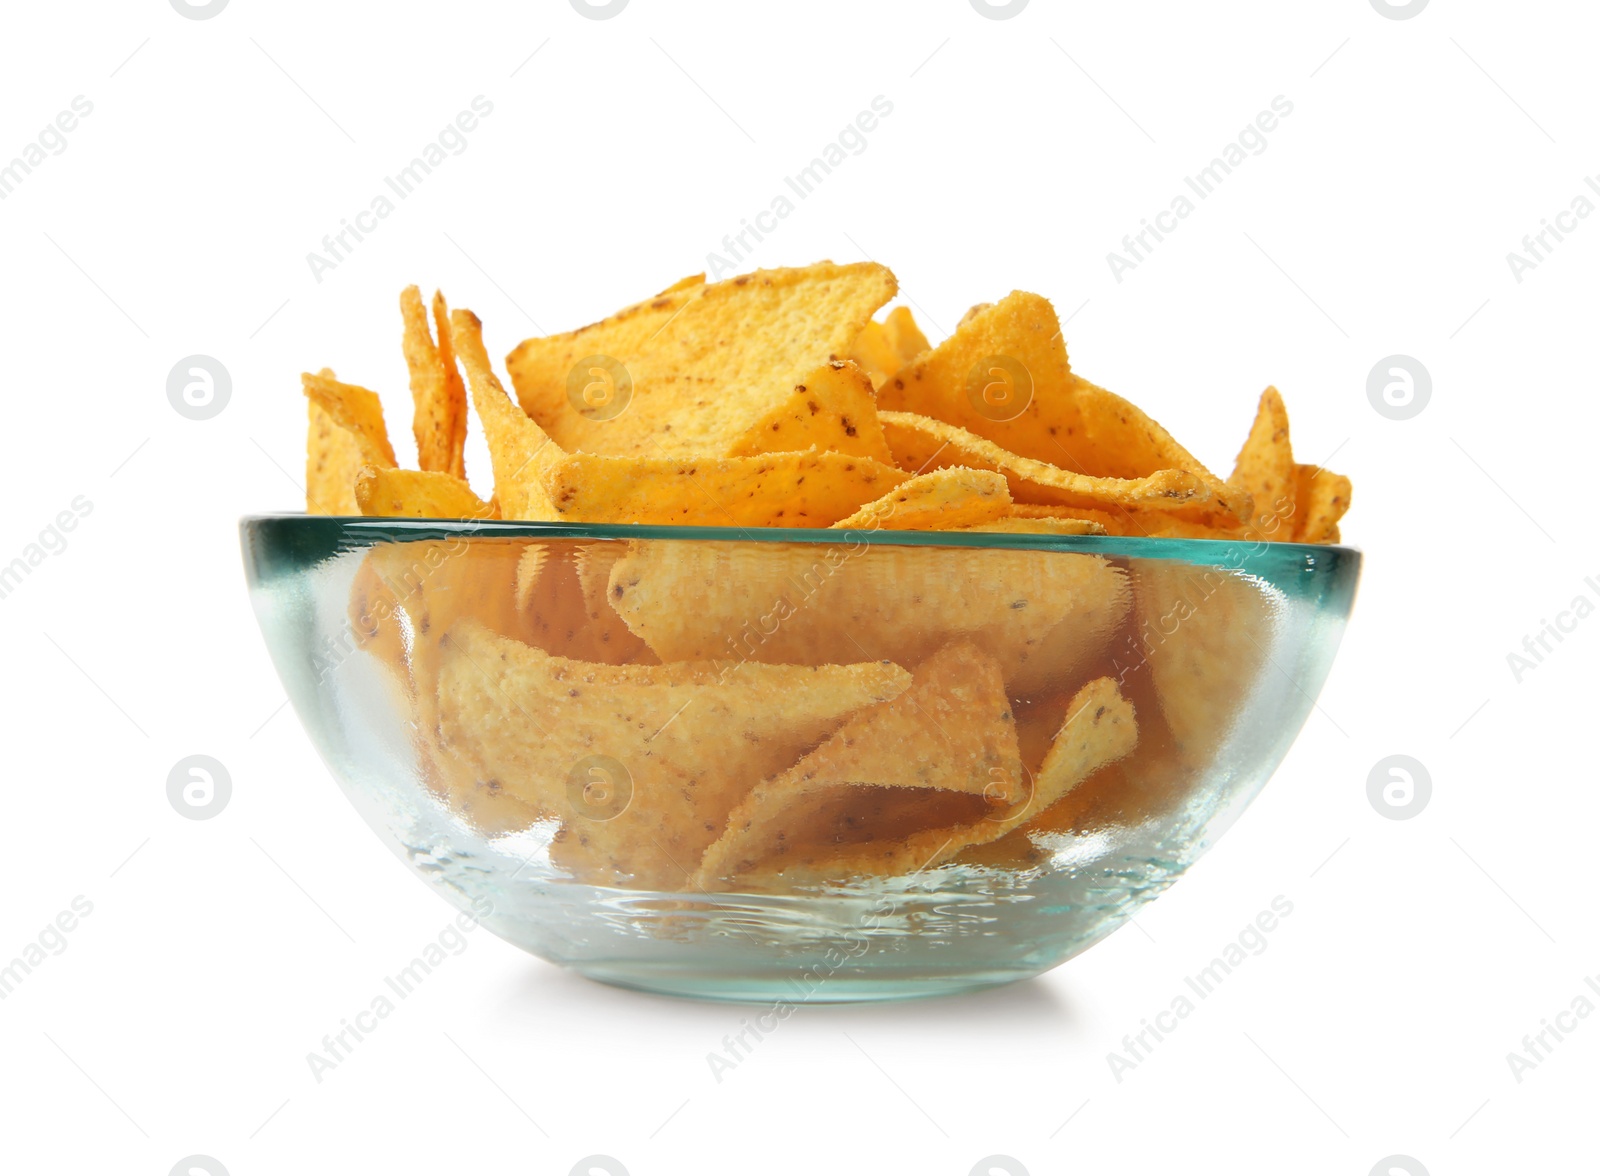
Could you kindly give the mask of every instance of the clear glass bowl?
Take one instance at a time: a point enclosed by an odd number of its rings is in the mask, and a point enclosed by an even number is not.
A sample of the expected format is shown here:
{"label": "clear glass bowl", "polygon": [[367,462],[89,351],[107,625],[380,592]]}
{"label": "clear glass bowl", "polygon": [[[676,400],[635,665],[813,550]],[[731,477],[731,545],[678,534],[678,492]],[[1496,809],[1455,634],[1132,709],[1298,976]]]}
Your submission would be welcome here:
{"label": "clear glass bowl", "polygon": [[253,605],[288,695],[332,773],[369,824],[424,880],[507,941],[600,981],[673,994],[787,1004],[936,995],[1023,979],[1051,968],[1107,935],[1178,878],[1251,801],[1290,747],[1326,677],[1353,601],[1361,556],[1342,547],[1003,533],[723,529],[284,516],[248,517],[240,526]]}

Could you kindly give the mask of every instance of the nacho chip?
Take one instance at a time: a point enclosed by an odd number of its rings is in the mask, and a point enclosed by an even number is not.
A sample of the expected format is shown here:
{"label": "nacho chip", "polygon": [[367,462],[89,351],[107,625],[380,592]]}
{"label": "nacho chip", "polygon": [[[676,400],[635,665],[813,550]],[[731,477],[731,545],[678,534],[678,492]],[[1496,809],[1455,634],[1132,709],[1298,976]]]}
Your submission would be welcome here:
{"label": "nacho chip", "polygon": [[853,362],[831,361],[812,371],[788,398],[778,402],[729,448],[728,456],[744,456],[815,449],[872,458],[887,465],[894,464],[878,420],[873,387],[866,373]]}
{"label": "nacho chip", "polygon": [[[867,320],[896,292],[893,275],[873,262],[843,266],[824,263],[803,268],[760,271],[718,283],[693,286],[626,309],[613,318],[569,334],[525,341],[507,360],[523,408],[564,448],[598,454],[672,457],[723,455],[822,363],[842,357]],[[621,413],[596,420],[578,411],[569,398],[569,374],[590,356],[613,359],[628,375],[632,391]]]}
{"label": "nacho chip", "polygon": [[862,328],[850,346],[847,357],[867,374],[874,389],[881,386],[901,365],[902,361],[888,339],[883,324],[871,319]]}
{"label": "nacho chip", "polygon": [[886,659],[904,665],[918,665],[954,638],[967,639],[996,658],[1011,691],[1021,695],[1057,680],[1072,682],[1090,658],[1103,649],[1132,604],[1124,570],[1097,556],[1052,551],[868,545],[841,531],[837,546],[635,541],[610,573],[610,600],[623,620],[664,662],[721,659],[772,663],[829,662]]}
{"label": "nacho chip", "polygon": [[1349,478],[1314,466],[1298,465],[1295,472],[1297,503],[1294,536],[1295,541],[1306,543],[1339,543],[1338,523],[1349,507],[1352,488]]}
{"label": "nacho chip", "polygon": [[[403,345],[414,403],[413,428],[421,470],[439,472],[464,480],[463,448],[467,430],[466,396],[458,374],[449,369],[429,331],[429,318],[418,288],[413,285],[402,291],[400,302],[403,320]],[[436,294],[436,313],[442,312],[443,298]]]}
{"label": "nacho chip", "polygon": [[483,343],[481,321],[469,310],[456,310],[451,317],[453,348],[465,368],[474,404],[484,428],[495,479],[495,498],[504,519],[551,520],[558,517],[545,486],[545,476],[562,458],[561,450],[541,429],[512,403],[490,366]]}
{"label": "nacho chip", "polygon": [[751,527],[825,527],[906,480],[907,474],[871,459],[826,452],[811,451],[747,457],[688,459],[645,459],[576,453],[552,463],[545,482],[555,518],[566,522],[635,523]]}
{"label": "nacho chip", "polygon": [[1074,374],[1071,386],[1081,433],[1063,443],[1072,464],[1097,476],[1131,478],[1145,477],[1160,470],[1177,469],[1197,475],[1211,492],[1219,515],[1227,516],[1224,521],[1249,521],[1253,508],[1249,491],[1219,480],[1160,425],[1127,400]]}
{"label": "nacho chip", "polygon": [[879,415],[889,447],[900,467],[921,471],[951,467],[993,471],[1005,475],[1012,497],[1019,503],[1089,508],[1117,506],[1175,511],[1204,511],[1212,508],[1210,490],[1194,475],[1174,468],[1136,479],[1090,477],[1016,455],[957,426],[911,413],[885,412]]}
{"label": "nacho chip", "polygon": [[[1256,513],[1251,521],[1265,538],[1286,539],[1294,526],[1292,520],[1296,512],[1296,468],[1292,453],[1288,418],[1281,396],[1275,387],[1268,387],[1261,396],[1253,425],[1228,481],[1251,495]],[[1283,535],[1275,533],[1285,527]]]}
{"label": "nacho chip", "polygon": [[890,311],[883,323],[883,335],[898,358],[896,369],[912,362],[929,349],[929,342],[915,322],[909,307],[899,306]]}
{"label": "nacho chip", "polygon": [[940,469],[913,477],[880,498],[866,504],[849,517],[831,525],[836,529],[943,530],[966,528],[999,519],[1012,505],[1005,478],[1001,474],[956,467]]}
{"label": "nacho chip", "polygon": [[519,609],[526,614],[527,632],[522,639],[553,655],[597,664],[659,663],[638,638],[628,630],[606,600],[606,581],[612,564],[626,546],[622,543],[581,543],[563,540],[535,544],[523,557],[517,568],[516,597]]}
{"label": "nacho chip", "polygon": [[1008,514],[987,522],[968,525],[957,529],[970,531],[996,533],[1049,534],[1064,536],[1099,535],[1107,534],[1106,528],[1101,523],[1085,518],[1049,517],[1024,517]]}
{"label": "nacho chip", "polygon": [[[346,516],[361,514],[355,497],[354,484],[356,474],[365,465],[360,444],[354,435],[339,425],[335,418],[314,399],[308,398],[308,426],[306,472],[306,510],[307,514]],[[319,376],[333,379],[332,370],[324,368]]]}
{"label": "nacho chip", "polygon": [[377,394],[366,388],[337,381],[331,375],[302,373],[302,386],[307,397],[353,437],[365,465],[394,467],[397,463],[387,433],[380,400]]}
{"label": "nacho chip", "polygon": [[1195,765],[1209,763],[1224,746],[1245,709],[1249,687],[1256,682],[1275,639],[1277,592],[1255,579],[1220,568],[1147,560],[1136,566],[1132,575],[1140,628],[1125,659],[1133,668],[1148,663],[1148,672],[1161,709],[1183,762]]}
{"label": "nacho chip", "polygon": [[369,516],[451,519],[484,519],[492,517],[491,508],[474,494],[466,482],[448,473],[406,470],[385,467],[363,466],[356,476],[354,490],[360,513]]}
{"label": "nacho chip", "polygon": [[[1081,688],[1069,703],[1066,718],[1025,794],[1008,807],[977,812],[957,822],[908,826],[907,816],[932,816],[954,810],[951,797],[926,797],[919,813],[908,813],[903,805],[891,809],[884,804],[883,790],[855,784],[830,798],[818,784],[833,774],[826,760],[809,769],[808,762],[821,755],[828,743],[770,786],[764,785],[729,818],[729,834],[708,851],[700,876],[707,882],[734,877],[747,884],[795,883],[905,874],[935,867],[972,848],[999,840],[1047,811],[1098,770],[1128,755],[1139,740],[1133,707],[1118,693],[1114,680],[1102,677]],[[798,790],[793,783],[779,791],[796,773],[810,772],[810,804],[797,803],[784,810],[780,798]],[[766,811],[756,812],[755,799],[768,789]],[[744,817],[748,809],[756,832],[745,832]],[[723,844],[742,833],[732,853]]]}
{"label": "nacho chip", "polygon": [[[980,304],[964,317],[954,334],[891,378],[879,392],[880,409],[915,413],[957,425],[1018,455],[1061,465],[1066,457],[1055,438],[1065,440],[1078,430],[1067,356],[1058,321],[1049,301],[1039,296],[1016,291],[997,304]],[[1014,382],[1007,397],[983,397],[988,366],[998,357],[1020,366],[1021,384]]]}
{"label": "nacho chip", "polygon": [[[835,666],[710,665],[601,666],[555,657],[468,622],[449,631],[439,686],[442,746],[475,771],[478,792],[511,795],[526,807],[564,822],[557,855],[584,880],[673,890],[683,885],[739,800],[764,777],[780,769],[827,734],[850,712],[899,695],[911,681],[904,669],[881,663]],[[620,811],[592,812],[572,780],[594,768],[628,792]]]}
{"label": "nacho chip", "polygon": [[683,278],[661,291],[658,297],[673,294],[705,284],[705,274],[701,272]]}
{"label": "nacho chip", "polygon": [[958,792],[976,800],[979,815],[989,805],[1015,805],[1026,797],[1013,720],[997,662],[969,643],[956,643],[940,651],[917,668],[905,693],[855,714],[826,741],[779,776],[761,783],[729,814],[726,829],[706,853],[696,879],[702,886],[742,874],[759,864],[770,870],[805,864],[866,832],[852,810],[857,787]]}

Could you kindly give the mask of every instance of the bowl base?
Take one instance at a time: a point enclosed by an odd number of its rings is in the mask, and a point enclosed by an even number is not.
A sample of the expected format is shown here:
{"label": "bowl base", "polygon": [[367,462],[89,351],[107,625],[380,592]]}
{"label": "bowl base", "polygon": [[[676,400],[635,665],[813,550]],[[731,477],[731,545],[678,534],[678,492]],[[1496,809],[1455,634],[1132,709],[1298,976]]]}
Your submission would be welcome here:
{"label": "bowl base", "polygon": [[572,968],[585,978],[614,987],[683,998],[774,1007],[894,1001],[953,996],[1015,983],[1039,975],[1039,969],[999,969],[938,973],[875,969],[855,975],[832,975],[807,985],[791,971],[782,974],[720,973],[691,968],[677,968],[631,961],[586,961]]}

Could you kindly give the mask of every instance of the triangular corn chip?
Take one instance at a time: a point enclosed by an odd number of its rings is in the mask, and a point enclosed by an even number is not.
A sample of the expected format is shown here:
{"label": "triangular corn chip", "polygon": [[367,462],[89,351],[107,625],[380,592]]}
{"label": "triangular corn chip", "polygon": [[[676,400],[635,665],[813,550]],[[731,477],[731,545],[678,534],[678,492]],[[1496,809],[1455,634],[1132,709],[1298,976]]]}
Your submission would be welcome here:
{"label": "triangular corn chip", "polygon": [[[955,812],[960,799],[946,795],[911,796],[921,807],[894,804],[883,788],[856,786],[834,790],[833,803],[818,797],[808,806],[794,805],[786,815],[771,796],[765,813],[757,813],[753,796],[732,815],[724,841],[732,841],[747,809],[762,825],[756,835],[745,833],[730,849],[721,841],[708,852],[699,878],[704,883],[763,885],[856,880],[864,877],[900,875],[936,867],[969,849],[994,842],[1040,816],[1098,770],[1128,755],[1138,742],[1138,730],[1132,706],[1121,697],[1112,678],[1100,678],[1081,688],[1069,703],[1066,718],[1025,795],[1005,808],[976,809],[969,801],[967,814],[957,819],[915,824]],[[781,779],[787,780],[808,761],[804,760]]]}
{"label": "triangular corn chip", "polygon": [[998,665],[973,645],[959,642],[944,649],[915,669],[909,689],[854,716],[821,745],[779,776],[759,784],[730,814],[725,833],[707,850],[698,878],[703,885],[745,873],[758,864],[777,870],[835,850],[839,843],[865,831],[852,825],[850,814],[857,787],[958,792],[978,800],[977,812],[989,805],[1013,805],[1024,798],[1025,791],[1013,720]]}
{"label": "triangular corn chip", "polygon": [[[560,818],[565,828],[559,845],[569,866],[583,871],[584,880],[608,883],[630,877],[633,885],[672,890],[683,885],[737,802],[756,784],[824,737],[851,711],[894,697],[910,683],[906,671],[885,663],[832,666],[711,665],[603,666],[558,658],[469,622],[456,625],[447,637],[439,688],[442,748],[475,774],[477,792],[511,795],[531,810]],[[581,782],[595,766],[628,791],[620,811],[587,812]]]}
{"label": "triangular corn chip", "polygon": [[[954,424],[991,441],[1020,456],[1058,465],[1066,464],[1067,451],[1060,445],[1079,430],[1076,406],[1071,395],[1071,374],[1058,320],[1049,302],[1038,295],[1015,291],[999,303],[973,309],[948,339],[898,372],[878,391],[881,410],[912,412]],[[983,393],[990,360],[999,356],[1021,366],[1027,385],[1009,389],[1010,403],[985,401]]]}
{"label": "triangular corn chip", "polygon": [[1287,413],[1277,388],[1269,387],[1262,394],[1251,430],[1228,481],[1251,495],[1256,515],[1250,521],[1263,538],[1287,541],[1294,531],[1296,508],[1296,468],[1292,452]]}
{"label": "triangular corn chip", "polygon": [[[896,290],[892,273],[873,263],[842,265],[823,263],[803,268],[758,271],[719,283],[688,287],[624,310],[612,319],[563,336],[527,340],[507,361],[523,408],[565,448],[598,454],[654,456],[710,456],[727,454],[752,426],[781,402],[821,363],[843,357],[859,330]],[[581,359],[603,355],[621,364],[631,379],[631,399],[619,415],[594,420],[576,410],[569,397],[569,376]]]}
{"label": "triangular corn chip", "polygon": [[883,331],[885,339],[898,358],[897,369],[912,362],[929,349],[929,341],[917,325],[909,308],[904,305],[893,309],[883,322]]}
{"label": "triangular corn chip", "polygon": [[891,451],[900,467],[919,471],[956,466],[992,471],[1005,475],[1012,498],[1021,503],[1094,509],[1111,506],[1202,512],[1214,508],[1208,487],[1193,473],[1171,468],[1137,479],[1086,476],[1014,454],[981,437],[945,422],[911,413],[885,412],[879,415]]}
{"label": "triangular corn chip", "polygon": [[1012,506],[1006,479],[998,473],[956,467],[940,469],[913,477],[882,497],[863,506],[849,517],[831,525],[836,529],[944,530],[965,528],[998,519]]}
{"label": "triangular corn chip", "polygon": [[1352,489],[1350,478],[1311,465],[1297,465],[1296,470],[1296,516],[1294,534],[1295,541],[1305,543],[1339,543],[1338,522],[1349,508]]}
{"label": "triangular corn chip", "polygon": [[[355,498],[354,483],[356,475],[365,464],[361,446],[354,434],[340,426],[333,416],[314,398],[308,398],[308,426],[306,472],[306,510],[308,514],[343,516],[358,515],[361,509]],[[320,375],[325,378],[333,378],[332,370],[324,368]]]}
{"label": "triangular corn chip", "polygon": [[873,388],[866,373],[853,362],[831,361],[810,373],[788,398],[780,401],[729,447],[729,456],[749,456],[768,453],[801,451],[812,448],[872,458],[886,464],[894,464],[878,420]]}
{"label": "triangular corn chip", "polygon": [[356,476],[354,487],[360,513],[369,516],[453,519],[485,519],[493,516],[490,506],[475,495],[465,481],[448,473],[406,470],[385,467],[363,466]]}
{"label": "triangular corn chip", "polygon": [[470,310],[457,310],[451,316],[453,349],[466,372],[474,404],[484,428],[495,479],[495,496],[504,519],[551,520],[558,517],[545,488],[544,476],[562,457],[560,448],[510,400],[490,366],[482,339],[482,323]]}
{"label": "triangular corn chip", "polygon": [[381,402],[377,394],[366,388],[337,381],[331,375],[302,373],[302,386],[307,397],[330,416],[335,423],[350,433],[354,439],[365,464],[392,467],[397,464],[384,421]]}
{"label": "triangular corn chip", "polygon": [[844,662],[885,659],[904,665],[919,664],[956,636],[968,639],[997,659],[1010,689],[1020,696],[1060,678],[1070,683],[1126,616],[1131,600],[1124,570],[1097,556],[1053,551],[856,545],[843,532],[836,546],[636,541],[611,571],[609,599],[623,619],[664,661]]}
{"label": "triangular corn chip", "polygon": [[[446,362],[430,333],[428,312],[415,285],[403,290],[400,301],[403,321],[403,346],[414,404],[413,426],[420,468],[464,478],[463,448],[467,430],[466,396],[458,373]],[[436,295],[436,309],[442,310],[442,297]]]}
{"label": "triangular corn chip", "polygon": [[882,323],[868,320],[850,345],[847,357],[867,374],[873,387],[878,388],[901,367],[902,361],[888,339]]}
{"label": "triangular corn chip", "polygon": [[543,482],[556,519],[575,522],[752,527],[826,527],[906,480],[907,474],[874,460],[837,453],[809,451],[746,457],[689,459],[648,459],[575,453],[552,463]]}

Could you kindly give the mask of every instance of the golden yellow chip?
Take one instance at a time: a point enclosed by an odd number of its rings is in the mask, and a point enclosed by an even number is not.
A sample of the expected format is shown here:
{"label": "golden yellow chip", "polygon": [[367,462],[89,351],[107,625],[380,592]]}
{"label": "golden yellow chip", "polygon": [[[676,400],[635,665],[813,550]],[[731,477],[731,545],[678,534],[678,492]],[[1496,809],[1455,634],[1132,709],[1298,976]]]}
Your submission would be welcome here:
{"label": "golden yellow chip", "polygon": [[1255,420],[1228,481],[1252,495],[1255,513],[1252,523],[1263,538],[1287,541],[1295,529],[1297,483],[1287,415],[1281,396],[1275,387],[1268,387],[1261,396]]}
{"label": "golden yellow chip", "polygon": [[[760,809],[753,803],[760,790],[730,817],[728,840],[741,828],[746,811],[757,834],[746,833],[730,853],[718,842],[707,854],[700,878],[708,884],[735,876],[747,884],[800,883],[911,873],[935,867],[972,848],[994,842],[1040,816],[1098,770],[1128,755],[1139,741],[1133,708],[1119,693],[1112,678],[1100,678],[1083,687],[1070,701],[1066,718],[1025,794],[1007,807],[980,809],[967,800],[965,814],[955,821],[922,823],[961,810],[958,796],[912,797],[913,805],[895,804],[892,789],[864,787],[862,781],[825,798],[823,788],[811,787],[810,804],[792,804],[786,812],[771,795]],[[811,774],[817,782],[828,778],[826,765]],[[803,772],[811,756],[787,775]]]}
{"label": "golden yellow chip", "polygon": [[672,294],[698,286],[703,285],[705,281],[705,274],[701,272],[683,278],[661,291],[659,296]]}
{"label": "golden yellow chip", "polygon": [[[430,334],[428,314],[417,286],[409,286],[402,292],[400,302],[403,321],[403,345],[414,403],[413,427],[421,470],[440,472],[464,480],[463,448],[467,431],[466,396],[458,374],[446,366],[446,362]],[[435,310],[443,310],[442,296],[436,295]]]}
{"label": "golden yellow chip", "polygon": [[689,459],[648,459],[575,453],[552,463],[544,483],[556,519],[573,522],[666,524],[744,527],[826,527],[906,480],[907,474],[871,459],[826,452],[809,451],[748,457]]}
{"label": "golden yellow chip", "polygon": [[482,421],[495,479],[495,498],[504,519],[551,520],[559,517],[546,490],[545,477],[563,457],[560,449],[541,429],[512,403],[492,370],[482,340],[482,324],[470,310],[456,310],[451,317],[453,348],[465,368],[474,404]]}
{"label": "golden yellow chip", "polygon": [[466,482],[448,473],[405,470],[386,467],[363,466],[356,476],[354,490],[360,513],[369,516],[453,519],[484,519],[492,517],[491,507],[475,495]]}
{"label": "golden yellow chip", "polygon": [[901,365],[901,359],[889,341],[882,323],[870,319],[864,326],[850,345],[848,357],[868,375],[873,388],[880,387]]}
{"label": "golden yellow chip", "polygon": [[[894,275],[876,263],[820,264],[802,268],[759,271],[723,282],[693,286],[631,307],[609,320],[567,335],[528,340],[507,359],[522,407],[564,448],[598,454],[672,457],[728,454],[736,443],[823,362],[844,357],[860,329],[895,292]],[[591,368],[604,388],[588,397]]]}
{"label": "golden yellow chip", "polygon": [[872,458],[885,464],[894,464],[878,419],[873,387],[866,373],[853,362],[831,361],[812,371],[787,399],[780,400],[728,449],[729,457],[816,449]]}
{"label": "golden yellow chip", "polygon": [[[308,514],[345,516],[360,515],[360,508],[355,497],[354,482],[357,472],[366,464],[357,438],[342,426],[314,399],[308,399],[308,426],[306,472],[306,510]],[[322,375],[331,379],[332,372],[324,368]]]}
{"label": "golden yellow chip", "polygon": [[1005,477],[996,473],[957,467],[940,469],[913,477],[877,500],[867,503],[849,517],[831,525],[836,529],[939,530],[963,529],[1000,519],[1010,509],[1011,501]]}
{"label": "golden yellow chip", "polygon": [[1159,424],[1127,400],[1073,374],[1071,384],[1080,434],[1064,443],[1074,465],[1097,476],[1131,478],[1143,477],[1160,470],[1177,469],[1197,475],[1212,493],[1216,515],[1225,516],[1222,522],[1249,521],[1253,508],[1249,492],[1220,480],[1180,444]]}
{"label": "golden yellow chip", "polygon": [[1339,543],[1338,522],[1349,508],[1352,489],[1350,478],[1314,466],[1300,465],[1296,467],[1297,509],[1294,532],[1295,541],[1306,543]]}
{"label": "golden yellow chip", "polygon": [[447,635],[439,688],[441,745],[477,773],[476,792],[511,795],[529,809],[563,820],[562,859],[588,881],[611,882],[630,877],[633,885],[672,889],[682,886],[726,821],[727,814],[759,780],[781,769],[830,732],[850,712],[896,696],[910,684],[906,671],[886,663],[828,666],[711,665],[603,666],[556,657],[468,622],[456,625]]}
{"label": "golden yellow chip", "polygon": [[706,853],[696,881],[705,886],[740,875],[759,865],[773,871],[806,864],[869,831],[851,817],[856,791],[863,785],[881,789],[934,790],[962,793],[976,801],[977,814],[994,805],[1016,805],[1026,795],[1014,724],[997,662],[969,643],[956,643],[940,651],[914,670],[910,687],[903,694],[857,713],[822,744],[783,773],[758,785],[729,815],[725,831]]}
{"label": "golden yellow chip", "polygon": [[879,392],[880,409],[915,413],[958,425],[1021,456],[1065,466],[1067,451],[1060,445],[1078,429],[1066,349],[1051,303],[1039,296],[1016,291],[997,304],[976,307],[964,317],[954,334],[891,378]]}
{"label": "golden yellow chip", "polygon": [[1102,523],[1086,518],[1064,517],[1030,517],[1008,514],[984,523],[973,524],[957,529],[971,531],[993,533],[1048,534],[1064,536],[1104,535],[1108,532]]}
{"label": "golden yellow chip", "polygon": [[[1143,560],[1131,572],[1141,626],[1138,641],[1123,659],[1141,670],[1147,661],[1150,680],[1182,761],[1197,766],[1209,763],[1226,745],[1237,723],[1246,714],[1247,692],[1258,681],[1275,639],[1278,592],[1251,578],[1220,568]],[[1275,688],[1292,689],[1285,681]]]}
{"label": "golden yellow chip", "polygon": [[890,449],[901,468],[920,471],[952,467],[992,471],[1006,476],[1012,498],[1021,503],[1091,509],[1110,506],[1204,513],[1215,508],[1209,489],[1195,474],[1173,468],[1135,479],[1091,477],[1010,453],[989,441],[951,424],[910,413],[884,412],[879,417]]}
{"label": "golden yellow chip", "polygon": [[909,308],[904,305],[892,309],[883,323],[883,332],[887,342],[897,356],[898,361],[896,369],[912,362],[929,349],[929,341],[917,325]]}
{"label": "golden yellow chip", "polygon": [[331,375],[302,373],[302,386],[307,397],[353,437],[365,465],[393,467],[397,464],[384,421],[381,403],[377,394],[366,388],[337,381]]}
{"label": "golden yellow chip", "polygon": [[1049,551],[868,545],[841,531],[839,543],[825,546],[636,540],[610,573],[610,600],[624,621],[664,661],[846,662],[885,659],[904,665],[918,665],[955,637],[968,639],[998,660],[1010,690],[1021,696],[1055,681],[1075,685],[1088,661],[1103,650],[1132,603],[1124,570],[1097,556]]}

